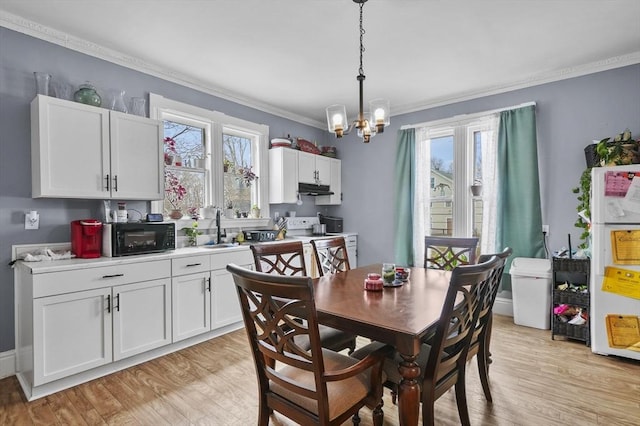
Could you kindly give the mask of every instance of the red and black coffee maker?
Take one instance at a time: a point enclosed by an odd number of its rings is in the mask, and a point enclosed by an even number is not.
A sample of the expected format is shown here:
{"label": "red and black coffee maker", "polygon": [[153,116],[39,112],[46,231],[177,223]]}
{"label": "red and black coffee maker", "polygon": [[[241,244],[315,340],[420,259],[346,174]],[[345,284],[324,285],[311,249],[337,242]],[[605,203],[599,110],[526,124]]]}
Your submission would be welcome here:
{"label": "red and black coffee maker", "polygon": [[102,222],[94,219],[84,219],[71,222],[71,245],[72,253],[78,258],[96,258],[101,257],[102,247]]}

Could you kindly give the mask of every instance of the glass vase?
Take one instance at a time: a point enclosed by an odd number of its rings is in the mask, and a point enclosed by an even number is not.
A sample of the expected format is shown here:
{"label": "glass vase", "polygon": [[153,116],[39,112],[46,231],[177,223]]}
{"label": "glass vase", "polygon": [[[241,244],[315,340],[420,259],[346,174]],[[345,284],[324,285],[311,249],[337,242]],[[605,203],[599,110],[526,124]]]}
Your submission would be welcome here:
{"label": "glass vase", "polygon": [[81,103],[90,105],[100,107],[102,103],[102,100],[100,96],[97,92],[95,87],[91,83],[87,82],[84,84],[80,85],[79,89],[74,93],[74,101]]}
{"label": "glass vase", "polygon": [[124,99],[125,91],[121,90],[112,90],[110,93],[110,98],[108,107],[112,110],[121,112],[126,113],[128,112]]}

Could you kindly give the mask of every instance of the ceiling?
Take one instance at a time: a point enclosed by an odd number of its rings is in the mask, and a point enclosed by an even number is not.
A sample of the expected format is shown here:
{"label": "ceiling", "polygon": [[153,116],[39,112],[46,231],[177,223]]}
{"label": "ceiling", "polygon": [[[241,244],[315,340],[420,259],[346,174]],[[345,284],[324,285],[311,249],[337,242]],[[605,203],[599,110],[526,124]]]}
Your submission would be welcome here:
{"label": "ceiling", "polygon": [[[26,33],[248,105],[323,128],[326,105],[344,103],[351,117],[357,113],[358,94],[356,77],[359,65],[358,32],[359,6],[349,0],[0,0],[0,25]],[[640,62],[640,0],[371,0],[364,5],[364,74],[364,101],[381,97],[390,99],[392,115],[632,64]]]}

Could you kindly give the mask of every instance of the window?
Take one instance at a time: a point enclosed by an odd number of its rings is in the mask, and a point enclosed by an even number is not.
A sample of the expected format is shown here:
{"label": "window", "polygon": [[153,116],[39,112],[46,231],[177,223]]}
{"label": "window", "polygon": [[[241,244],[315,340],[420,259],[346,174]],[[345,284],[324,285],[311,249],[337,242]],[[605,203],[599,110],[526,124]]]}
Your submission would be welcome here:
{"label": "window", "polygon": [[158,95],[150,94],[151,117],[163,121],[164,128],[165,178],[165,199],[152,205],[153,211],[162,211],[165,216],[170,216],[173,210],[178,210],[188,218],[204,207],[217,206],[223,210],[231,205],[241,218],[249,218],[252,207],[258,207],[263,218],[269,218],[269,205],[265,195],[268,187],[268,126],[253,123],[164,98]]}
{"label": "window", "polygon": [[[481,247],[485,224],[483,220],[487,216],[483,196],[472,193],[471,185],[482,185],[483,190],[494,181],[486,169],[491,166],[482,159],[494,148],[495,120],[488,117],[468,122],[447,123],[416,129],[416,160],[417,164],[416,191],[420,193],[416,195],[414,232],[418,230],[417,235],[443,235],[464,237],[473,236],[481,237]],[[415,261],[420,264],[424,255],[423,240],[414,240]]]}
{"label": "window", "polygon": [[183,214],[187,214],[195,212],[209,204],[210,185],[209,172],[206,161],[209,143],[211,136],[210,124],[205,122],[170,113],[163,114],[165,175],[165,196],[163,206],[163,214],[170,215],[172,211],[177,210]]}
{"label": "window", "polygon": [[254,165],[257,154],[255,147],[259,145],[258,135],[245,132],[236,129],[228,128],[223,130],[222,138],[223,142],[224,188],[224,204],[226,209],[233,209],[238,213],[243,214],[250,211],[253,205],[258,205],[258,187],[255,183],[258,178]]}

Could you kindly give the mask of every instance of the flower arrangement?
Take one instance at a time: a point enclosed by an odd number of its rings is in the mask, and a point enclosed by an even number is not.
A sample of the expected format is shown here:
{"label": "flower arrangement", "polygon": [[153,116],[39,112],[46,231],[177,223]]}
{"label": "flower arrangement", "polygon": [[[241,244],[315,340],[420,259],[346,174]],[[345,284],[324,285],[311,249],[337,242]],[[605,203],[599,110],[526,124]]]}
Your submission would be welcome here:
{"label": "flower arrangement", "polygon": [[238,179],[240,179],[244,182],[246,186],[250,186],[253,181],[258,179],[258,177],[252,170],[252,166],[245,166],[247,167],[242,167],[237,170],[239,175]]}
{"label": "flower arrangement", "polygon": [[180,182],[179,178],[175,174],[170,171],[166,171],[165,176],[165,199],[169,202],[173,209],[177,210],[181,209],[182,200],[183,200],[186,194],[186,189]]}
{"label": "flower arrangement", "polygon": [[176,143],[174,139],[170,137],[165,137],[164,140],[165,149],[164,156],[164,160],[166,165],[171,165],[173,160],[171,153],[172,154],[177,154],[176,147]]}
{"label": "flower arrangement", "polygon": [[193,219],[198,221],[199,217],[198,207],[189,207],[187,210],[188,215]]}
{"label": "flower arrangement", "polygon": [[189,245],[194,246],[198,245],[197,244],[197,237],[198,235],[202,235],[202,232],[197,229],[198,228],[198,224],[197,220],[193,220],[195,221],[191,224],[191,227],[186,227],[181,229],[185,231],[185,235],[186,235],[188,239]]}

